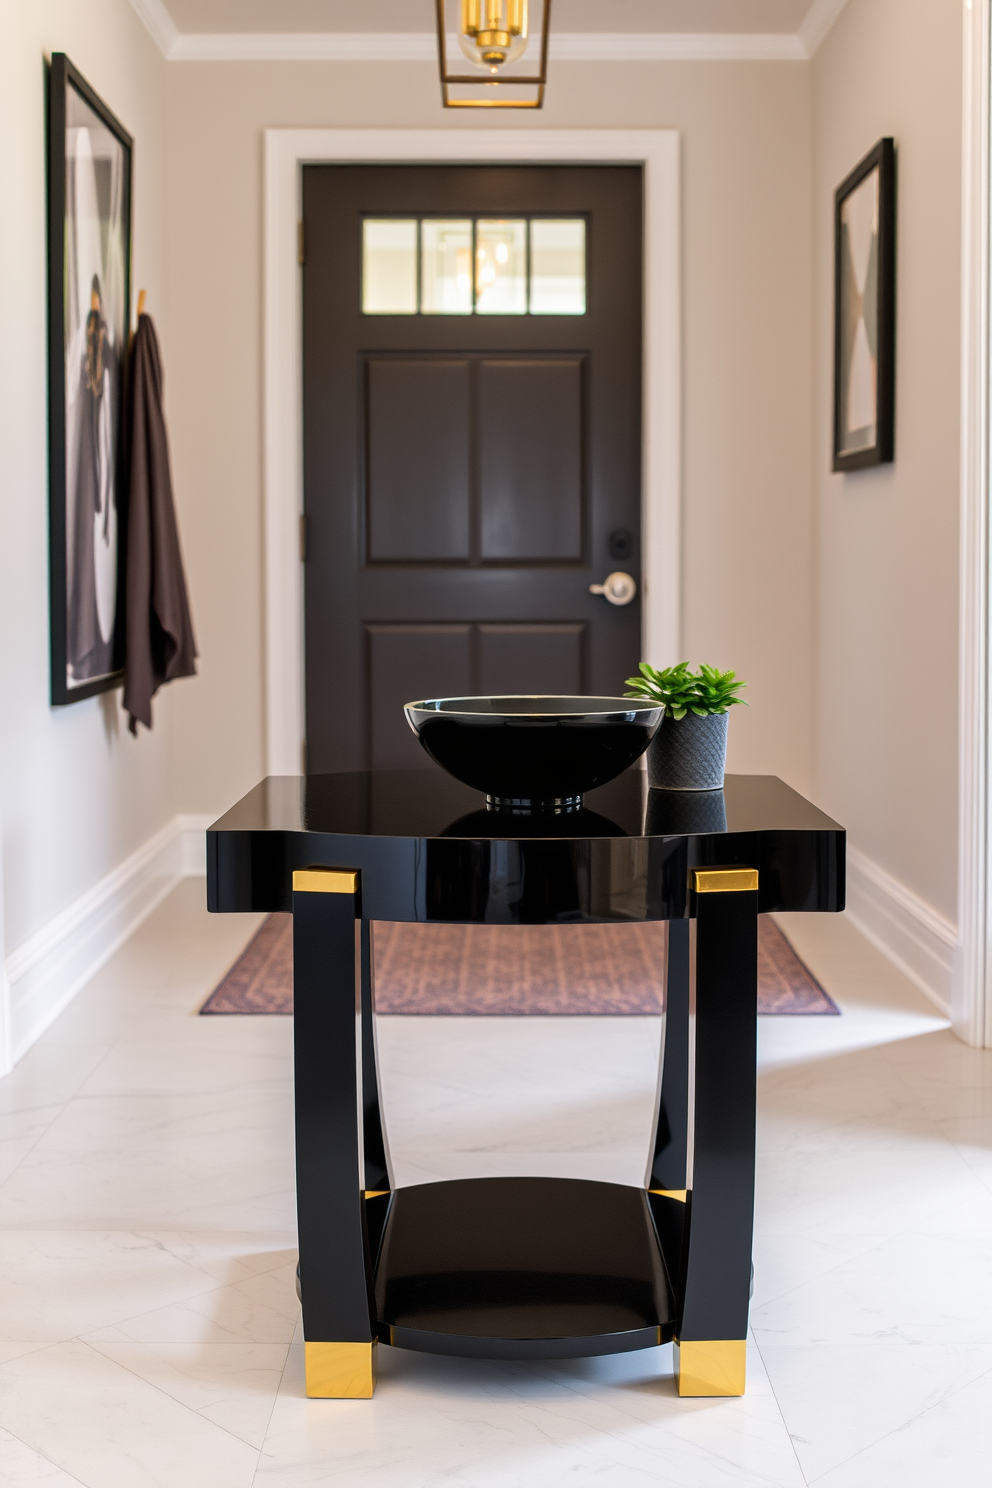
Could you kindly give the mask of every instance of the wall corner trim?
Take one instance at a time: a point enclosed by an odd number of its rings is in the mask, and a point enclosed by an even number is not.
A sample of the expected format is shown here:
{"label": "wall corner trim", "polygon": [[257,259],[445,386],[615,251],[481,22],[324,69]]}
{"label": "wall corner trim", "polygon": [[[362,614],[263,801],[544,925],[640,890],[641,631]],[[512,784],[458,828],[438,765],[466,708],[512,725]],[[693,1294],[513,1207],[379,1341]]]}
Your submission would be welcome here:
{"label": "wall corner trim", "polygon": [[166,59],[170,59],[176,55],[181,39],[179,30],[162,0],[131,0],[131,5]]}
{"label": "wall corner trim", "polygon": [[959,829],[958,898],[961,935],[952,996],[952,1021],[956,1033],[971,1046],[992,1047],[990,871],[992,852],[989,811],[989,783],[992,772],[992,747],[989,633],[990,615],[989,445],[990,101],[990,0],[963,0],[960,535],[959,566]]}
{"label": "wall corner trim", "polygon": [[895,965],[903,972],[946,1017],[951,1017],[952,988],[958,940],[957,928],[937,910],[867,856],[849,845],[847,853],[847,915],[854,925]]}
{"label": "wall corner trim", "polygon": [[102,879],[49,920],[4,959],[3,970],[9,1025],[8,1068],[13,1066],[94,975],[146,919],[183,877],[205,874],[205,830],[216,817],[205,815],[178,815]]}
{"label": "wall corner trim", "polygon": [[848,0],[814,0],[799,29],[797,38],[806,57],[812,58],[848,3]]}

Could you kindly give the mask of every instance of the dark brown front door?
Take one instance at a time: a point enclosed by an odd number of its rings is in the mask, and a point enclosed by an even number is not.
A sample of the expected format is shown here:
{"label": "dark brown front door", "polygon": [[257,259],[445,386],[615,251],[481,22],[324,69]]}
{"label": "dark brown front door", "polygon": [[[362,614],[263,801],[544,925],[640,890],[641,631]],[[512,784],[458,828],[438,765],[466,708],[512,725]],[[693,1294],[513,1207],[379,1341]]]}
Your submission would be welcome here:
{"label": "dark brown front door", "polygon": [[[417,765],[425,759],[402,714],[402,703],[423,697],[491,693],[619,693],[640,658],[640,596],[621,606],[589,592],[612,572],[623,571],[640,583],[642,176],[636,167],[312,166],[303,170],[305,262],[303,275],[306,717],[308,769],[313,772]],[[585,249],[581,280],[576,268],[576,242]]]}

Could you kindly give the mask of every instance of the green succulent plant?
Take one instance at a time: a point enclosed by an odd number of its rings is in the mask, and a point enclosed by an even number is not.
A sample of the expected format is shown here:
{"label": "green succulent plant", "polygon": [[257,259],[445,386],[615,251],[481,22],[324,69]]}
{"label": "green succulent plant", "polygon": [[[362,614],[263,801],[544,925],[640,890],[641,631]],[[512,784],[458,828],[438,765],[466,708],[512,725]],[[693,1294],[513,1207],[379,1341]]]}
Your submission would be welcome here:
{"label": "green succulent plant", "polygon": [[639,666],[639,676],[628,678],[625,684],[629,690],[624,696],[649,699],[664,704],[666,716],[680,720],[689,712],[701,716],[725,713],[734,704],[741,704],[746,701],[735,694],[747,684],[737,680],[734,671],[722,672],[717,668],[704,664],[694,673],[686,661],[658,671],[643,661]]}

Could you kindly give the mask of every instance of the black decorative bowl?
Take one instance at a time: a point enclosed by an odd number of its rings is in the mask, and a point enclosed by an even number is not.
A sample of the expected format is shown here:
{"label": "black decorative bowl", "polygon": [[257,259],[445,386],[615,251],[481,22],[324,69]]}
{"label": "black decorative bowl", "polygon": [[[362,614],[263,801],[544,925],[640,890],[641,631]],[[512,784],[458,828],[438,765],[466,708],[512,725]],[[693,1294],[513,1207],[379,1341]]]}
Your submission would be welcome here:
{"label": "black decorative bowl", "polygon": [[434,699],[406,704],[404,709],[408,722],[429,755],[459,781],[486,793],[489,808],[505,811],[569,811],[582,809],[582,794],[617,777],[645,751],[661,722],[663,708],[638,699],[543,696],[499,696]]}

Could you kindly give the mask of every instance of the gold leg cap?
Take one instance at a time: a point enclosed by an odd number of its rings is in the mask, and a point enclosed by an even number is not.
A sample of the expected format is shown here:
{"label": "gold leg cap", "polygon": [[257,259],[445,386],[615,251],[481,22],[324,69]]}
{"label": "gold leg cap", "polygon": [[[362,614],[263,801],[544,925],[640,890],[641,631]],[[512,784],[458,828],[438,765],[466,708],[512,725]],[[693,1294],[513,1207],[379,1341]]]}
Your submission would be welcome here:
{"label": "gold leg cap", "polygon": [[376,1343],[334,1342],[309,1342],[305,1343],[306,1394],[310,1398],[339,1399],[369,1399],[373,1396],[376,1374]]}
{"label": "gold leg cap", "polygon": [[746,1371],[746,1340],[714,1341],[687,1340],[676,1344],[676,1371],[679,1395],[685,1397],[741,1396],[745,1393]]}

